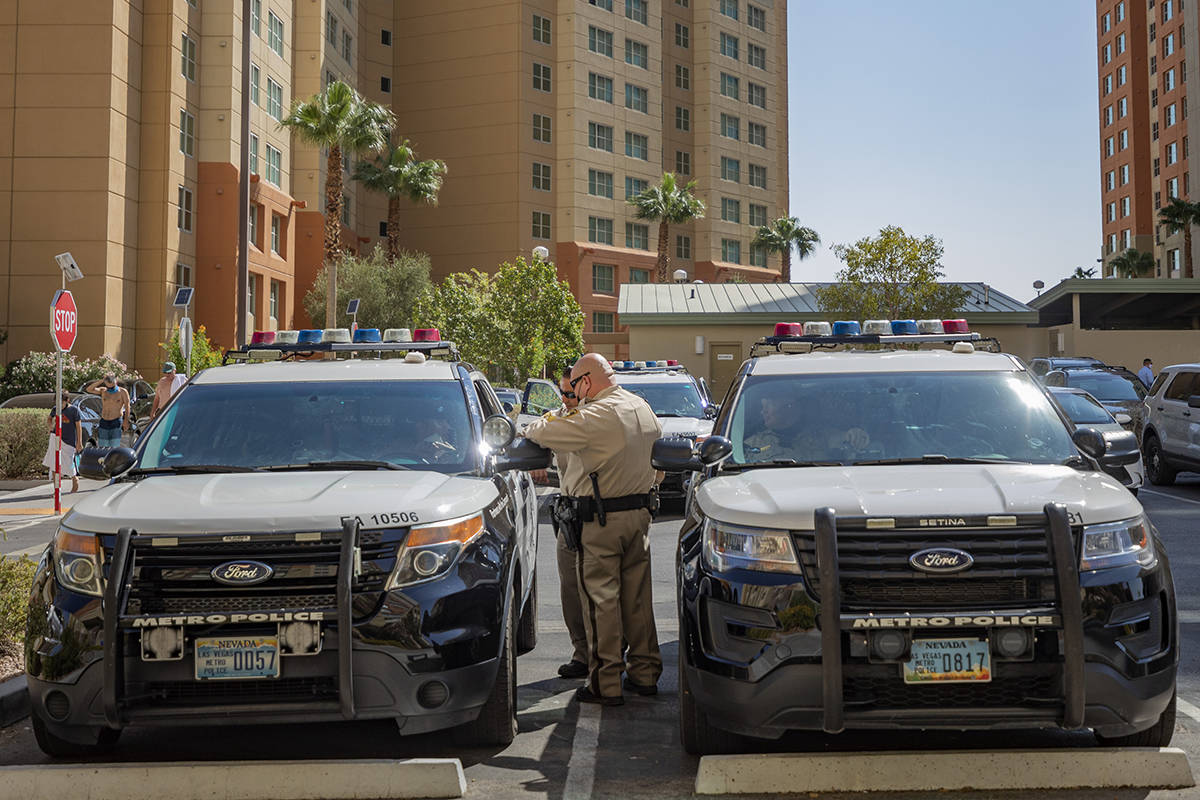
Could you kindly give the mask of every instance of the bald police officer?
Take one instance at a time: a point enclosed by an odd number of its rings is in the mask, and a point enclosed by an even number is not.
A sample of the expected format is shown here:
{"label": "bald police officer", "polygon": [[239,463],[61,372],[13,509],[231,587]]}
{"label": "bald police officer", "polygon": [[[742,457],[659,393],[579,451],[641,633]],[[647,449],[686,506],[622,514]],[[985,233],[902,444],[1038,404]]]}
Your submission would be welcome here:
{"label": "bald police officer", "polygon": [[[582,499],[582,547],[576,559],[590,653],[587,684],[575,693],[582,702],[622,705],[621,672],[627,672],[625,687],[642,695],[655,695],[662,666],[653,616],[650,558],[648,536],[656,475],[650,460],[652,445],[661,434],[661,426],[646,401],[617,385],[609,362],[597,353],[583,355],[572,369],[569,386],[582,402],[578,408],[562,416],[548,416],[527,426],[524,436],[559,453],[570,453],[565,465],[560,461],[560,481],[564,494]],[[628,641],[628,653],[622,657],[622,641]]]}

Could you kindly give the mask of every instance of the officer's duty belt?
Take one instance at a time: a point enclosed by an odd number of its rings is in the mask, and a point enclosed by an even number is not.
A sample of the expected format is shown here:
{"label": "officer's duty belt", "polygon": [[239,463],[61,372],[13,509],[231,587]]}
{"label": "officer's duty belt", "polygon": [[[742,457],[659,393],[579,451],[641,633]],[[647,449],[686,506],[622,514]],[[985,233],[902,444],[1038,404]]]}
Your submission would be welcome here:
{"label": "officer's duty belt", "polygon": [[[629,495],[613,498],[603,498],[600,502],[600,507],[607,513],[644,509],[654,511],[657,507],[657,493],[650,493]],[[597,500],[592,497],[579,497],[581,519],[588,522],[595,518],[597,510]]]}

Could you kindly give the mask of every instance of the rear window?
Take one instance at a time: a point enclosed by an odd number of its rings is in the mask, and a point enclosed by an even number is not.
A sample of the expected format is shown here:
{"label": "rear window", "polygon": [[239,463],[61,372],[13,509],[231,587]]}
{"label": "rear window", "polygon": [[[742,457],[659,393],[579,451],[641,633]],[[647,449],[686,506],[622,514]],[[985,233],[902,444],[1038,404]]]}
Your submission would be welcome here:
{"label": "rear window", "polygon": [[1068,385],[1084,390],[1101,401],[1137,401],[1145,398],[1145,390],[1138,380],[1136,384],[1117,374],[1106,372],[1082,372],[1068,371]]}
{"label": "rear window", "polygon": [[1116,422],[1106,409],[1090,396],[1071,392],[1052,392],[1052,396],[1075,425],[1090,424],[1108,424]]}

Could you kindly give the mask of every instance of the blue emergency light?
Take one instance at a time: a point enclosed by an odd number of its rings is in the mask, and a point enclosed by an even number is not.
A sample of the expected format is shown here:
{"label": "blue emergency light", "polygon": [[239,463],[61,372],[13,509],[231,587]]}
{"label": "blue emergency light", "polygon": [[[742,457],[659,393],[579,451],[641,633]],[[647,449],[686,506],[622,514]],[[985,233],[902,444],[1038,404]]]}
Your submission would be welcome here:
{"label": "blue emergency light", "polygon": [[832,335],[859,335],[861,331],[858,321],[835,321],[832,326]]}
{"label": "blue emergency light", "polygon": [[354,332],[353,339],[353,343],[377,343],[382,341],[381,331],[377,328],[360,328]]}

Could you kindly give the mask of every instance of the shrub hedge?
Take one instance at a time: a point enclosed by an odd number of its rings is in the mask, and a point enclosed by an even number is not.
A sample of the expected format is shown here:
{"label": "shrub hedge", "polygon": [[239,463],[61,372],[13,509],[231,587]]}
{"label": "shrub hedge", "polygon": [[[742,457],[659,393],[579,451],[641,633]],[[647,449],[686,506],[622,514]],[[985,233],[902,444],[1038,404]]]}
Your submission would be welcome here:
{"label": "shrub hedge", "polygon": [[[56,375],[56,354],[48,352],[31,352],[11,364],[0,386],[0,401],[22,394],[54,391]],[[142,377],[122,362],[107,354],[95,359],[88,359],[69,354],[64,357],[63,372],[63,389],[74,393],[83,383],[101,378],[108,372],[113,372],[119,380],[130,380]]]}
{"label": "shrub hedge", "polygon": [[20,656],[25,635],[28,600],[36,568],[36,564],[25,556],[17,559],[0,556],[0,655]]}
{"label": "shrub hedge", "polygon": [[48,442],[47,411],[40,409],[0,409],[0,479],[36,478],[47,474],[42,462]]}

